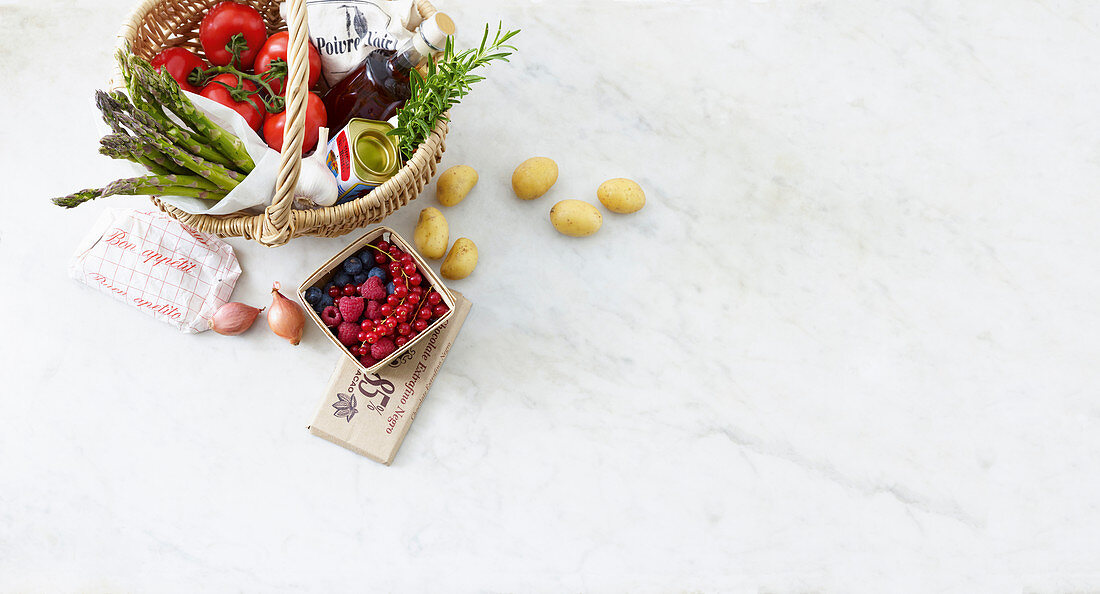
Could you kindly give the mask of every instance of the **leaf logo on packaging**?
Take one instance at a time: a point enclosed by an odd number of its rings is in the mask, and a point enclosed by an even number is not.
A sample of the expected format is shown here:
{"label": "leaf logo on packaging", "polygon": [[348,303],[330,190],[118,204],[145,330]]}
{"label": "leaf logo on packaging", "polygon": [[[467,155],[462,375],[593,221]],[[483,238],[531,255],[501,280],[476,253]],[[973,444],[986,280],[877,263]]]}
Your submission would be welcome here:
{"label": "leaf logo on packaging", "polygon": [[355,396],[351,394],[345,394],[341,393],[337,395],[338,401],[332,404],[332,407],[336,409],[333,416],[344,417],[349,424],[353,416],[357,413]]}

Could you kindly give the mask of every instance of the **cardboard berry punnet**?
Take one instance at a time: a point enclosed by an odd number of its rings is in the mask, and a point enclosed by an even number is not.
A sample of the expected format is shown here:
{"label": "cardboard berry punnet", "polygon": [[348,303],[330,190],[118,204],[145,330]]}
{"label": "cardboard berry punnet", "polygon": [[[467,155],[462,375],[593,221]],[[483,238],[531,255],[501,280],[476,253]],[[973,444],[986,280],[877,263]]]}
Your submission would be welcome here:
{"label": "cardboard berry punnet", "polygon": [[[455,297],[410,243],[388,227],[380,226],[368,232],[332,257],[302,283],[298,290],[298,297],[308,315],[341,352],[366,374],[373,374],[386,367],[391,362],[399,358],[444,325],[454,313],[456,306]],[[336,275],[341,264],[345,260],[363,250],[370,244],[380,239],[384,239],[412,256],[418,272],[427,284],[439,294],[448,311],[438,318],[406,344],[398,348],[368,368],[361,363],[326,325],[306,299],[306,291],[312,287],[322,288]]]}

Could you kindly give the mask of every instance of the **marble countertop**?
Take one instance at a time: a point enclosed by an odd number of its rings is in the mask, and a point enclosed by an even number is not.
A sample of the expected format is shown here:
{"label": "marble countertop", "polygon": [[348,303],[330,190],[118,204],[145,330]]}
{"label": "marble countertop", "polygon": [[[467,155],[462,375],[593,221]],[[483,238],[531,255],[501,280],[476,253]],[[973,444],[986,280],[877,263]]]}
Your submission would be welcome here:
{"label": "marble countertop", "polygon": [[[442,166],[472,164],[482,179],[465,203],[447,211],[453,235],[475,239],[482,259],[474,276],[454,284],[475,306],[392,467],[384,467],[308,434],[306,429],[339,356],[313,327],[296,349],[261,328],[240,338],[183,334],[80,286],[65,275],[75,245],[106,206],[146,207],[141,198],[115,198],[62,212],[46,199],[117,178],[128,169],[96,154],[99,126],[91,95],[110,75],[113,37],[132,2],[0,1],[0,99],[4,209],[0,219],[3,331],[0,355],[0,592],[260,591],[269,592],[1082,592],[1100,589],[1100,274],[1100,116],[1100,6],[1090,2],[871,3],[701,1],[440,2],[461,26],[459,44],[472,44],[483,21],[522,27],[516,60],[495,66],[457,110]],[[279,250],[231,239],[244,269],[234,299],[264,305],[272,279],[293,286],[354,237],[298,240]],[[579,241],[556,234],[546,219],[551,204],[566,197],[594,201],[597,184],[618,175],[637,179],[649,194],[638,215],[606,215],[599,234]],[[519,161],[534,154],[555,157],[562,173],[550,196],[526,203],[510,195],[509,174]],[[433,187],[385,223],[409,234],[419,209],[435,203]]]}

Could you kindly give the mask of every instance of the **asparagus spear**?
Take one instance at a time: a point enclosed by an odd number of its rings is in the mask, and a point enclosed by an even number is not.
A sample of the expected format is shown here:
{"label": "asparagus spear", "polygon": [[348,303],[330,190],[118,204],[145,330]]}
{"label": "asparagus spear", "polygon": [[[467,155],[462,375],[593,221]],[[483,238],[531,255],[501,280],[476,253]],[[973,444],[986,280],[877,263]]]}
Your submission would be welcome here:
{"label": "asparagus spear", "polygon": [[[135,138],[124,135],[115,134],[102,137],[100,153],[116,159],[128,159],[139,163],[145,166],[154,174],[173,174],[192,175],[194,172],[177,164],[163,153],[155,149],[153,144],[140,137]],[[222,187],[211,181],[200,178],[207,189],[216,190],[222,190]]]}
{"label": "asparagus spear", "polygon": [[177,164],[211,181],[221,188],[227,191],[232,189],[244,179],[244,175],[218,164],[209,162],[197,156],[183,150],[171,143],[169,139],[128,113],[120,113],[115,115],[121,123],[132,131],[139,135],[139,139]]}
{"label": "asparagus spear", "polygon": [[101,197],[113,195],[171,195],[191,197],[210,200],[219,200],[225,196],[226,192],[208,190],[198,186],[199,181],[205,181],[196,176],[180,176],[171,174],[124,179],[116,181],[101,189],[86,189],[67,196],[52,199],[53,204],[66,208],[73,208],[85,202]]}
{"label": "asparagus spear", "polygon": [[117,180],[104,187],[100,197],[120,194],[125,195],[147,194],[152,195],[176,195],[210,199],[219,199],[225,196],[226,192],[222,190],[210,190],[207,181],[200,177],[169,174],[167,175],[147,176]]}
{"label": "asparagus spear", "polygon": [[151,173],[160,175],[174,173],[174,171],[155,162],[140,154],[116,151],[106,146],[101,146],[99,150],[100,154],[116,159],[123,159],[131,161],[144,167]]}
{"label": "asparagus spear", "polygon": [[240,140],[214,123],[196,108],[187,97],[183,95],[177,83],[166,73],[157,73],[143,60],[134,56],[131,60],[136,84],[141,86],[148,91],[152,98],[175,114],[188,125],[206,138],[213,147],[230,160],[233,165],[243,172],[251,172],[256,165]]}
{"label": "asparagus spear", "polygon": [[55,205],[67,208],[73,208],[85,202],[99,197],[103,189],[96,189],[89,189],[81,190],[67,196],[55,198],[51,200]]}
{"label": "asparagus spear", "polygon": [[[149,127],[158,130],[178,146],[208,161],[228,167],[234,166],[229,160],[212,148],[194,140],[188,132],[180,128],[160,112],[159,107],[152,105],[149,110],[140,109],[130,102],[126,95],[120,92],[106,93],[102,91],[96,91],[96,103],[100,110],[104,120],[116,133],[124,130],[119,120],[119,114],[125,113]],[[157,117],[154,113],[159,113],[161,117]]]}
{"label": "asparagus spear", "polygon": [[[130,100],[135,107],[153,117],[167,128],[175,125],[167,116],[159,105],[152,98],[148,91],[138,84],[134,72],[134,68],[131,62],[132,54],[127,50],[119,50],[116,54],[116,58],[125,81]],[[199,145],[206,140],[200,136],[185,129],[179,129],[192,141]]]}
{"label": "asparagus spear", "polygon": [[162,154],[152,149],[147,149],[144,144],[138,142],[124,134],[113,134],[104,137],[100,140],[101,146],[98,152],[111,158],[129,160],[144,166],[153,174],[190,173],[189,171],[173,163]]}

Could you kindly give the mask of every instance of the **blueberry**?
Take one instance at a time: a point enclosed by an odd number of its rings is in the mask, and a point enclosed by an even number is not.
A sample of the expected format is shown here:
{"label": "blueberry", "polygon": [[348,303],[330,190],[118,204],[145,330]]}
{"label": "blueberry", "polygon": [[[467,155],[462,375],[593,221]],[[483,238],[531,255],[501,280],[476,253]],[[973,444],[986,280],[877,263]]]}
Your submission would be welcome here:
{"label": "blueberry", "polygon": [[335,282],[330,282],[325,285],[323,291],[324,294],[328,294],[331,288],[336,286]]}
{"label": "blueberry", "polygon": [[352,256],[345,260],[342,265],[344,271],[350,275],[355,275],[361,273],[363,269],[363,263],[359,258]]}
{"label": "blueberry", "polygon": [[320,300],[324,294],[320,288],[316,287],[311,287],[305,292],[305,297],[308,303],[312,305],[316,305]]}
{"label": "blueberry", "polygon": [[394,284],[391,282],[386,285],[386,288],[387,294],[393,294],[393,293],[395,289]]}
{"label": "blueberry", "polygon": [[315,305],[315,309],[320,312],[322,310],[327,307],[334,305],[334,300],[330,295],[324,294],[319,302]]}
{"label": "blueberry", "polygon": [[360,285],[366,282],[368,278],[368,273],[361,272],[354,275],[353,279],[354,285]]}
{"label": "blueberry", "polygon": [[380,267],[375,266],[368,273],[368,277],[376,277],[380,278],[384,282],[386,282],[387,275],[385,271]]}
{"label": "blueberry", "polygon": [[333,282],[338,286],[342,287],[351,284],[352,278],[351,276],[343,272],[338,272],[333,278]]}

